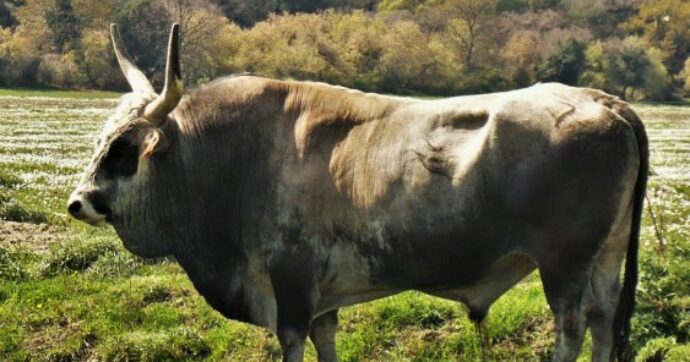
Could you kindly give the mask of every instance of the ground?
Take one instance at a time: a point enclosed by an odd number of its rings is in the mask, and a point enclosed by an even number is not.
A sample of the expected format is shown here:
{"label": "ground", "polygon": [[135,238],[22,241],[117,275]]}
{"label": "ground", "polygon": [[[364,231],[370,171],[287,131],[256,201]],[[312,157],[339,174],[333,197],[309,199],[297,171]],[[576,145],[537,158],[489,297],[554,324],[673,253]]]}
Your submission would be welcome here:
{"label": "ground", "polygon": [[[227,320],[207,306],[172,259],[145,260],[128,254],[110,228],[90,228],[66,216],[65,202],[90,156],[94,137],[117,102],[112,93],[46,92],[0,90],[0,360],[22,361],[27,360],[69,361],[94,360],[277,360],[280,355],[277,339],[262,329]],[[492,309],[482,329],[486,347],[482,350],[477,327],[468,320],[463,308],[455,303],[411,292],[342,310],[337,349],[343,361],[407,360],[416,361],[478,360],[483,354],[487,360],[540,360],[548,357],[553,339],[553,325],[536,272],[500,299]],[[643,232],[638,312],[633,322],[633,340],[641,359],[690,360],[690,312],[690,138],[690,106],[640,104],[634,106],[648,126],[652,150],[650,188]],[[309,345],[306,360],[315,361],[315,351]],[[587,341],[581,359],[587,360],[590,346]]]}

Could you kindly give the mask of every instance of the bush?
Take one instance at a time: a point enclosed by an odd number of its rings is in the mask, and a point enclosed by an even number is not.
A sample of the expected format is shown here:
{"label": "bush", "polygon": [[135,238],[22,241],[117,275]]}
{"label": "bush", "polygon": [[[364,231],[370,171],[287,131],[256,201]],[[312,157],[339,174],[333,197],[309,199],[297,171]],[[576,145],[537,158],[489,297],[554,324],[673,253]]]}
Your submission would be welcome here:
{"label": "bush", "polygon": [[666,355],[666,361],[671,362],[679,362],[690,361],[690,344],[685,344],[684,345],[672,346],[669,350]]}
{"label": "bush", "polygon": [[636,359],[637,361],[646,362],[660,362],[665,360],[664,357],[671,348],[677,344],[674,338],[658,338],[649,341],[638,353]]}
{"label": "bush", "polygon": [[645,212],[647,217],[646,236],[647,243],[643,244],[640,253],[640,285],[638,293],[638,307],[633,319],[633,341],[637,341],[638,347],[642,347],[645,342],[663,337],[674,338],[677,342],[686,343],[690,338],[690,315],[687,311],[690,307],[690,237],[690,230],[682,225],[687,225],[690,213],[686,206],[688,197],[686,187],[681,184],[663,187],[649,186],[648,199]]}
{"label": "bush", "polygon": [[37,80],[42,84],[50,87],[63,88],[74,88],[85,83],[85,78],[82,71],[75,62],[75,54],[70,52],[63,55],[55,54],[49,54],[43,57],[38,68]]}

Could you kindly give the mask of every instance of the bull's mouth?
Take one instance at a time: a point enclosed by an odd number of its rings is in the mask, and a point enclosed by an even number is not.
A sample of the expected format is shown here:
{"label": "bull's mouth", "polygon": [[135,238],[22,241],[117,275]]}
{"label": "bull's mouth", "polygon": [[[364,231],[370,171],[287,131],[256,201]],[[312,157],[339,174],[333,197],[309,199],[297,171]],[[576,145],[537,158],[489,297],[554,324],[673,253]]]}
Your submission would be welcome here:
{"label": "bull's mouth", "polygon": [[102,227],[106,225],[106,223],[109,223],[108,218],[109,217],[99,217],[101,218],[83,219],[79,219],[82,221],[92,226],[97,227]]}
{"label": "bull's mouth", "polygon": [[106,205],[102,204],[98,202],[93,202],[93,207],[96,212],[100,215],[104,215],[106,220],[106,221],[110,218],[112,217],[112,209]]}

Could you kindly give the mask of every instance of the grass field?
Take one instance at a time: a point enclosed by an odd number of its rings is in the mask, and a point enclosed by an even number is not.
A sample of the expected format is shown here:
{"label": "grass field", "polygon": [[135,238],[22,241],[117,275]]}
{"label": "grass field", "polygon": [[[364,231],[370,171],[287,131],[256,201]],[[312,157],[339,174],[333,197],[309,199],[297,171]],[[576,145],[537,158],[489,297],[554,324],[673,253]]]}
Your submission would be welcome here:
{"label": "grass field", "polygon": [[[90,156],[92,139],[117,101],[108,93],[0,91],[0,360],[20,361],[31,360],[63,361],[82,360],[154,361],[165,360],[277,360],[280,354],[277,338],[258,328],[225,319],[205,304],[174,260],[144,260],[126,253],[110,228],[93,229],[72,220],[65,214],[65,200]],[[541,360],[548,357],[553,339],[553,326],[537,274],[533,274],[496,302],[482,328],[489,346],[482,351],[477,331],[459,304],[411,292],[342,310],[337,347],[342,361],[473,361],[485,356],[487,360]],[[634,340],[641,360],[690,361],[690,217],[690,107],[662,105],[640,105],[636,107],[648,127],[652,149],[650,189],[643,233],[639,306],[634,322]],[[306,360],[315,361],[315,351],[309,345]],[[589,341],[582,358],[588,359]]]}

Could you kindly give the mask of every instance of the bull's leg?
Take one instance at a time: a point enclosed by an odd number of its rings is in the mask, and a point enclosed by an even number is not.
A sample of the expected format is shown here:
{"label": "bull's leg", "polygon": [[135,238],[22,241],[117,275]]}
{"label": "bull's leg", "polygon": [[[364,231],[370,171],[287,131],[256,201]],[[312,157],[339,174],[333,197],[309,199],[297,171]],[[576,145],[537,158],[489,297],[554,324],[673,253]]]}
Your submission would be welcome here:
{"label": "bull's leg", "polygon": [[593,274],[591,283],[594,297],[593,304],[588,317],[591,330],[593,347],[592,356],[592,361],[610,361],[613,345],[613,322],[619,298],[620,288],[620,283],[618,279],[618,271],[620,268],[620,260],[612,260],[617,258],[613,257],[600,258],[598,262]]}
{"label": "bull's leg", "polygon": [[293,328],[288,328],[284,327],[278,329],[278,338],[280,343],[283,356],[283,362],[303,362],[304,350],[307,332],[306,331]]}
{"label": "bull's leg", "polygon": [[316,349],[319,362],[337,362],[337,356],[335,338],[338,321],[337,310],[333,310],[318,317],[312,321],[311,330],[309,335]]}
{"label": "bull's leg", "polygon": [[626,252],[630,234],[630,222],[631,218],[629,214],[607,241],[604,248],[598,257],[592,274],[591,283],[594,298],[589,317],[589,324],[591,329],[593,348],[592,361],[610,361],[613,345],[613,322],[619,300],[621,287],[619,277],[621,266]]}
{"label": "bull's leg", "polygon": [[568,270],[546,269],[540,269],[546,296],[555,318],[556,332],[556,340],[552,360],[557,362],[576,361],[580,351],[587,325],[587,312],[592,293],[589,284],[591,271],[578,268]]}
{"label": "bull's leg", "polygon": [[318,291],[314,278],[317,273],[304,259],[308,252],[303,249],[295,248],[274,256],[270,268],[270,275],[275,295],[277,307],[277,333],[281,346],[284,362],[299,362],[303,361],[305,341],[310,330],[313,314],[318,297]]}

